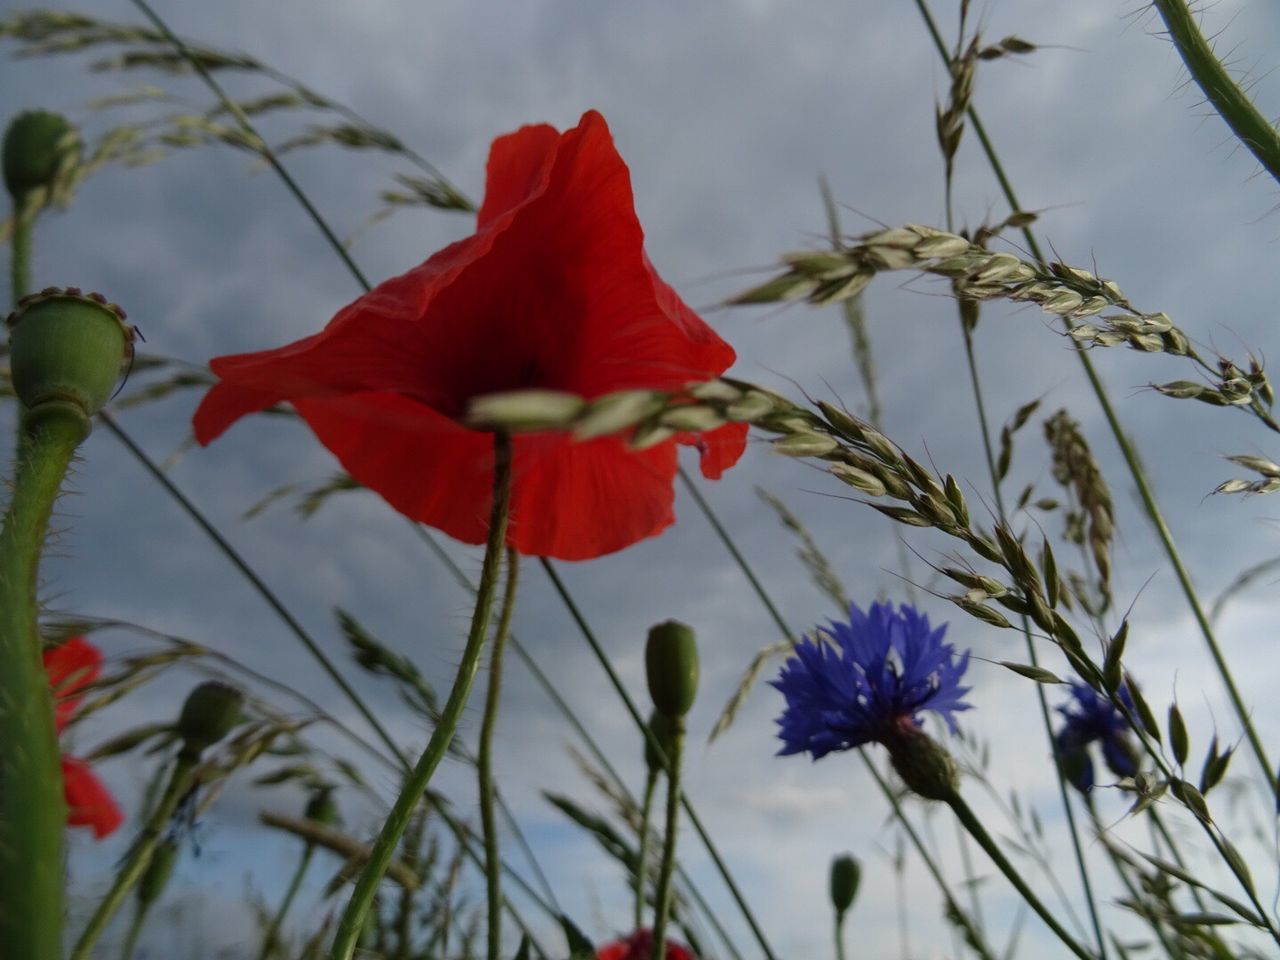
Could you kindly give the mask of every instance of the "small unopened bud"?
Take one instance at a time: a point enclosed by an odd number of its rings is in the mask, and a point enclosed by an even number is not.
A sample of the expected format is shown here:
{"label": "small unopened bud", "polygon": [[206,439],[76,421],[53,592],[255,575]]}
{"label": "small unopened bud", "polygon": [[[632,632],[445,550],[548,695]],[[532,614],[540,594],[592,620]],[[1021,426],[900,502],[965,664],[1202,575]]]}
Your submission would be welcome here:
{"label": "small unopened bud", "polygon": [[16,205],[20,205],[28,193],[41,188],[53,189],[58,176],[68,164],[74,162],[79,146],[78,135],[69,122],[59,114],[39,110],[23,112],[13,119],[5,133],[3,145],[3,173],[5,185]]}
{"label": "small unopened bud", "polygon": [[336,826],[340,821],[341,817],[336,803],[333,798],[333,788],[325,787],[314,791],[305,808],[305,818],[327,826]]}
{"label": "small unopened bud", "polygon": [[184,742],[184,750],[198,755],[221,740],[241,721],[243,696],[239,689],[218,681],[207,681],[196,687],[188,696],[183,706],[177,725],[177,731]]}
{"label": "small unopened bud", "polygon": [[694,632],[688,625],[675,621],[667,621],[650,628],[645,654],[648,685],[653,703],[657,711],[666,715],[668,719],[681,719],[692,707],[697,691],[699,672],[698,651]]}
{"label": "small unopened bud", "polygon": [[[650,731],[660,747],[664,756],[669,760],[673,757],[674,753],[672,740],[674,732],[671,722],[663,712],[654,709],[649,719],[648,726]],[[664,769],[663,759],[659,755],[649,737],[645,737],[645,759],[647,770],[651,775]]]}
{"label": "small unopened bud", "polygon": [[887,738],[884,742],[889,751],[892,765],[907,787],[918,795],[927,799],[946,801],[957,793],[959,782],[957,766],[945,748],[921,730],[901,727],[891,738]]}
{"label": "small unopened bud", "polygon": [[12,379],[15,392],[28,411],[47,403],[70,404],[89,419],[108,402],[131,355],[134,330],[124,322],[124,311],[98,294],[83,295],[78,289],[50,288],[24,299],[8,318]]}
{"label": "small unopened bud", "polygon": [[172,874],[179,853],[178,842],[167,838],[157,845],[147,869],[139,881],[137,892],[137,899],[140,907],[144,909],[150,906],[160,898]]}
{"label": "small unopened bud", "polygon": [[832,861],[830,875],[830,895],[832,904],[838,916],[844,914],[851,906],[856,896],[860,881],[861,868],[859,863],[851,854],[843,854]]}

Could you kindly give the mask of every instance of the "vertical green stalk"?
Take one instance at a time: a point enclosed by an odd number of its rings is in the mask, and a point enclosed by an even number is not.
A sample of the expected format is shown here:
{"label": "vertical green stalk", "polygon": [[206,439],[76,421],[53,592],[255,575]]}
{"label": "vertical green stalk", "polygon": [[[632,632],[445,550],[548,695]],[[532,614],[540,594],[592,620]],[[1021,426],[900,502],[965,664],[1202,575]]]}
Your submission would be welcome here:
{"label": "vertical green stalk", "polygon": [[379,885],[396,847],[439,764],[447,752],[468,699],[485,643],[507,526],[511,481],[511,440],[503,431],[494,433],[494,474],[492,504],[486,547],[469,636],[453,686],[432,737],[417,764],[408,776],[376,842],[340,922],[331,954],[333,960],[348,960],[352,957]]}
{"label": "vertical green stalk", "polygon": [[958,792],[953,791],[944,801],[949,805],[960,821],[1037,915],[1042,919],[1072,953],[1083,960],[1095,960],[1095,956],[1077,942],[1044,905],[1023,879]]}
{"label": "vertical green stalk", "polygon": [[127,895],[148,869],[165,829],[181,801],[193,788],[199,761],[199,753],[184,747],[177,756],[164,794],[140,834],[131,847],[124,863],[117,871],[112,886],[99,903],[71,952],[70,960],[89,960],[95,945],[108,924],[121,907]]}
{"label": "vertical green stalk", "polygon": [[308,841],[285,894],[265,934],[259,956],[259,960],[268,960],[275,947],[284,920],[299,890],[314,853],[314,845]]}
{"label": "vertical green stalk", "polygon": [[63,838],[66,816],[52,699],[40,652],[35,594],[38,565],[53,506],[76,448],[88,431],[85,417],[60,408],[51,415],[29,416],[23,424],[24,454],[18,464],[12,495],[0,532],[0,745],[0,875],[0,943],[5,943],[5,954],[30,960],[57,960],[61,955],[63,912]]}
{"label": "vertical green stalk", "polygon": [[650,824],[658,774],[657,768],[651,768],[647,773],[641,809],[639,833],[639,844],[636,871],[636,881],[633,930],[640,930],[643,924],[646,883],[648,875],[647,865],[651,833]]}
{"label": "vertical green stalk", "polygon": [[666,929],[670,915],[672,896],[672,879],[677,841],[680,798],[680,779],[685,729],[684,717],[670,717],[671,731],[669,745],[666,811],[666,820],[663,853],[656,892],[656,908],[653,932],[653,960],[666,960]]}
{"label": "vertical green stalk", "polygon": [[13,204],[10,271],[11,287],[11,300],[15,303],[30,292],[30,266],[34,213],[29,202],[16,200]]}
{"label": "vertical green stalk", "polygon": [[488,903],[487,936],[487,960],[499,960],[501,949],[501,917],[503,904],[500,885],[500,865],[495,810],[495,791],[492,767],[492,746],[501,691],[503,656],[514,610],[519,570],[519,556],[513,547],[507,549],[507,577],[504,597],[490,657],[489,683],[479,742],[477,761],[479,796],[485,856],[486,887]]}
{"label": "vertical green stalk", "polygon": [[834,938],[835,952],[837,960],[846,960],[846,957],[842,932],[844,915],[838,913],[834,920]]}

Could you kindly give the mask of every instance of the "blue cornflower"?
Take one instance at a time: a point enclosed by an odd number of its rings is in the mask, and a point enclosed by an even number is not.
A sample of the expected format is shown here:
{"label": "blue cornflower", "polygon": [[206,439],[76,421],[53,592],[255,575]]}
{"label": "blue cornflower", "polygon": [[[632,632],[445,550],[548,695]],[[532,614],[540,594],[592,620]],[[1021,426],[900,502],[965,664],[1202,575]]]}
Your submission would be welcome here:
{"label": "blue cornflower", "polygon": [[933,630],[926,615],[903,603],[896,612],[890,604],[874,603],[867,613],[851,603],[848,623],[834,621],[798,642],[777,680],[770,682],[786,697],[786,708],[778,720],[783,756],[807,751],[815,760],[834,750],[845,750],[872,742],[886,744],[892,752],[921,728],[921,711],[934,710],[955,734],[955,713],[971,707],[961,699],[970,688],[959,685],[968,664],[968,651],[957,659],[954,646],[943,642],[946,624]]}
{"label": "blue cornflower", "polygon": [[[1086,747],[1097,740],[1101,743],[1103,758],[1108,768],[1118,777],[1133,777],[1138,771],[1137,759],[1128,734],[1130,724],[1111,701],[1101,696],[1087,684],[1071,681],[1071,701],[1056,708],[1066,722],[1054,737],[1055,750],[1068,780],[1081,792],[1088,793],[1095,784],[1094,765]],[[1117,692],[1122,702],[1131,713],[1135,708],[1127,686],[1122,684]]]}

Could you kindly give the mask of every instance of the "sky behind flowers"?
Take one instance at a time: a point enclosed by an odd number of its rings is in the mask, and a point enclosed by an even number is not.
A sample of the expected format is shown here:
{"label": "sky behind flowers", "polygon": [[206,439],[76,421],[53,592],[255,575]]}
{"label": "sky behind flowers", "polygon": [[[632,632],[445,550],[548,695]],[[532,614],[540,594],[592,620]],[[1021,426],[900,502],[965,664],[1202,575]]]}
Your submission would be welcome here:
{"label": "sky behind flowers", "polygon": [[[845,2],[680,4],[250,3],[164,3],[159,9],[184,36],[253,53],[392,130],[478,198],[490,140],[529,121],[571,126],[588,107],[602,111],[629,166],[650,256],[660,272],[739,352],[735,374],[795,395],[793,384],[866,408],[836,311],[722,311],[715,304],[759,279],[782,251],[821,245],[825,223],[815,179],[827,175],[849,232],[943,218],[941,161],[934,143],[933,110],[947,79],[912,5]],[[990,41],[1012,33],[1047,47],[1029,58],[980,67],[975,100],[1026,208],[1043,211],[1039,230],[1063,259],[1115,279],[1142,309],[1164,310],[1201,341],[1240,357],[1252,346],[1274,357],[1275,187],[1204,106],[1147,12],[1100,1],[993,3],[976,10]],[[784,957],[823,955],[827,948],[826,864],[833,853],[852,849],[874,873],[887,870],[885,806],[854,764],[773,759],[778,695],[758,689],[734,729],[709,749],[700,744],[750,656],[776,632],[689,498],[680,493],[675,528],[620,555],[564,572],[634,693],[644,692],[640,644],[648,624],[673,615],[696,626],[704,642],[704,689],[692,716],[690,790]],[[112,170],[87,183],[70,212],[46,219],[38,239],[34,281],[99,288],[128,309],[156,352],[201,362],[217,354],[264,348],[313,332],[359,290],[276,180],[230,150],[203,150],[144,171]],[[404,524],[371,495],[343,496],[305,526],[281,508],[245,524],[240,513],[280,483],[323,481],[335,464],[299,427],[259,417],[208,450],[185,454],[173,473],[338,655],[330,607],[344,606],[444,685],[460,650],[470,605]],[[105,433],[89,440],[48,587],[57,607],[132,620],[217,645],[334,702],[321,674],[227,567]],[[1098,454],[1117,503],[1116,605],[1135,605],[1129,655],[1159,711],[1176,686],[1201,751],[1215,718],[1233,738],[1227,709],[1077,365],[1049,323],[1029,307],[987,309],[977,336],[992,418],[1001,422],[1031,398],[1072,411]],[[1207,597],[1249,565],[1277,554],[1272,502],[1204,496],[1234,472],[1222,454],[1275,454],[1273,439],[1245,415],[1157,397],[1144,384],[1189,376],[1178,361],[1112,352],[1094,354]],[[826,495],[847,492],[805,465],[773,457],[757,443],[739,468],[706,491],[798,631],[837,613],[807,581],[788,539],[752,490],[758,484],[784,498],[813,529],[855,597],[901,596],[894,527],[864,508]],[[938,283],[881,277],[865,297],[888,435],[963,480],[977,503],[988,488],[953,306]],[[497,770],[569,908],[599,938],[626,925],[626,891],[617,872],[538,798],[544,787],[592,798],[563,748],[568,733],[545,699],[513,665],[500,733]],[[1036,803],[1051,829],[1058,821],[1042,733],[1022,720],[1034,707],[1030,685],[979,659],[1022,659],[1021,639],[984,629],[931,600],[930,616],[953,621],[949,639],[975,650],[967,728],[991,743],[998,787]],[[544,579],[528,576],[515,628],[638,782],[642,760],[629,725]],[[244,857],[265,847],[251,822],[259,806],[301,806],[300,797],[233,792],[202,828],[203,855],[179,874],[185,890],[210,894],[209,934],[233,936],[244,888]],[[342,235],[356,233],[395,165],[333,149],[299,154],[288,164]],[[134,82],[85,72],[70,61],[20,62],[0,61],[5,111],[47,106],[102,130],[82,104]],[[1225,613],[1222,632],[1267,740],[1280,726],[1266,582]],[[1258,1],[1217,3],[1206,25],[1252,77],[1263,113],[1280,113],[1280,81],[1273,73],[1280,14]],[[352,252],[371,278],[399,273],[472,228],[464,216],[409,211],[368,232]],[[1006,208],[969,134],[958,157],[957,218],[972,227]],[[891,883],[868,883],[847,925],[875,956],[897,949]],[[183,443],[195,396],[127,414],[126,422],[157,458]],[[1037,421],[1022,432],[1009,489],[1052,487]],[[912,867],[907,876],[919,954],[942,933],[928,880]],[[151,719],[177,710],[184,687],[149,689],[120,714]],[[733,931],[743,931],[695,843],[684,854]],[[291,868],[292,844],[271,841],[279,866],[255,882],[269,888]],[[96,2],[78,8],[109,20],[137,20],[129,4]],[[77,863],[102,865],[121,848],[76,843]],[[105,765],[103,776],[127,796],[140,767]],[[469,773],[445,772],[461,810],[471,809]],[[1005,889],[994,876],[984,886],[1000,932]],[[932,560],[946,543],[916,535],[909,541]],[[102,637],[107,655],[138,648],[135,639]],[[411,717],[391,717],[404,739],[424,738]],[[197,82],[173,84],[196,104],[206,100]],[[357,675],[359,688],[389,703],[385,688]],[[470,573],[479,567],[474,552],[450,548]],[[939,817],[939,844],[950,858],[955,842]],[[260,83],[228,79],[235,93],[263,92]],[[286,120],[266,129],[277,140],[297,129]],[[940,3],[935,13],[950,31],[955,11]]]}

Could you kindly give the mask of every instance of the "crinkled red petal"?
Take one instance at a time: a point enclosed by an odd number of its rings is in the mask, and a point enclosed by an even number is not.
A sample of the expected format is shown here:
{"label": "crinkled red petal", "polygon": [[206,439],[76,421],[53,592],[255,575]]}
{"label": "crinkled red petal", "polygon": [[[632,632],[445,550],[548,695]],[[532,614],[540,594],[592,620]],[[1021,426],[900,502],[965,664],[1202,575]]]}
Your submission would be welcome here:
{"label": "crinkled red petal", "polygon": [[[614,436],[576,444],[566,435],[546,434],[514,437],[512,491],[507,542],[521,553],[575,561],[603,555],[660,532],[674,521],[672,483],[676,467],[674,443],[668,442],[638,453]],[[306,400],[297,404],[299,412],[356,481],[382,495],[397,511],[468,543],[483,543],[487,535],[493,473],[492,434],[466,429],[426,407],[396,394],[363,394],[349,397]]]}
{"label": "crinkled red petal", "polygon": [[[595,960],[650,960],[653,954],[653,932],[648,928],[638,930],[626,939],[612,942],[598,949]],[[667,939],[665,955],[668,960],[696,960],[692,952],[679,944]]]}
{"label": "crinkled red petal", "polygon": [[55,647],[47,648],[43,653],[43,662],[55,701],[55,717],[56,729],[60,732],[73,714],[80,701],[76,694],[99,676],[103,657],[100,651],[82,637],[76,636]]}
{"label": "crinkled red petal", "polygon": [[86,826],[92,829],[96,839],[102,839],[115,831],[123,822],[124,817],[113,796],[86,762],[64,755],[61,761],[65,799],[68,810],[67,824],[73,826]]}

